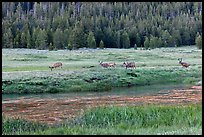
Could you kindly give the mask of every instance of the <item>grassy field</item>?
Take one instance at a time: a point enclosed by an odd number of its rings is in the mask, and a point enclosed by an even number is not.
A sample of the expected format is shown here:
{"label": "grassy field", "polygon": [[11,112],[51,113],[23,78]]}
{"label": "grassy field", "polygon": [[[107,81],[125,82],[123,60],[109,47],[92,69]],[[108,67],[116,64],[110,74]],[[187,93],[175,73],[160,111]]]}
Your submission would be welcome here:
{"label": "grassy field", "polygon": [[[51,51],[43,50],[19,49],[3,49],[2,52],[2,93],[48,93],[67,92],[90,91],[98,91],[98,92],[111,90],[114,87],[125,87],[167,83],[194,84],[202,79],[202,51],[195,48],[197,47],[182,47],[180,48],[165,48],[149,50],[119,49],[83,49],[70,51],[68,50]],[[126,69],[121,66],[124,61],[132,61],[136,62],[137,66],[136,70]],[[110,62],[116,62],[116,68],[103,68],[99,65],[99,61]],[[63,69],[57,68],[52,71],[47,67],[58,61],[63,62]],[[184,58],[182,60],[191,64],[190,68],[183,68],[178,62],[178,58]]]}
{"label": "grassy field", "polygon": [[[62,50],[55,51],[26,49],[2,49],[2,95],[7,94],[55,93],[96,92],[110,91],[113,87],[129,87],[162,84],[171,84],[195,85],[202,80],[202,51],[193,46],[170,48],[164,48],[149,50],[143,50],[138,48],[138,50],[130,49],[96,49]],[[200,102],[199,104],[193,104],[173,106],[159,105],[133,106],[111,106],[95,108],[85,112],[78,117],[70,121],[65,121],[61,124],[56,124],[51,126],[33,122],[26,121],[22,119],[12,119],[2,114],[2,134],[38,134],[42,135],[53,134],[59,135],[74,134],[153,134],[157,135],[174,134],[185,134],[189,135],[202,134],[202,106]],[[125,61],[134,61],[137,65],[137,69],[126,69],[120,65]],[[116,68],[103,68],[99,65],[99,61],[112,62],[117,63]],[[48,67],[56,62],[63,62],[63,68],[58,68],[51,71]],[[189,63],[191,67],[183,68],[178,62],[178,58],[183,58],[183,61]]]}
{"label": "grassy field", "polygon": [[65,135],[72,134],[76,135],[85,134],[89,135],[112,134],[125,134],[158,135],[193,135],[202,134],[202,104],[192,104],[194,105],[174,106],[153,105],[139,106],[129,106],[117,107],[113,106],[105,107],[100,107],[92,109],[86,112],[82,115],[72,121],[64,122],[63,124],[50,126],[32,122],[32,123],[24,120],[18,119],[10,119],[4,116],[3,115],[2,130],[2,134],[7,134],[36,135]]}

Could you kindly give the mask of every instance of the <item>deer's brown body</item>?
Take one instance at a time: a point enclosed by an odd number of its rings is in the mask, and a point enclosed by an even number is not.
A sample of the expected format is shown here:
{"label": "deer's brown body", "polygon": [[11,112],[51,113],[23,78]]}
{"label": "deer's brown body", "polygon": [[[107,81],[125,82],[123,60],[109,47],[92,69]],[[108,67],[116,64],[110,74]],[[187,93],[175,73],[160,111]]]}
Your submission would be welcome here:
{"label": "deer's brown body", "polygon": [[124,62],[123,65],[125,67],[127,68],[125,69],[130,68],[134,68],[135,70],[136,67],[135,62],[126,62],[128,63]]}
{"label": "deer's brown body", "polygon": [[51,66],[48,67],[51,69],[51,72],[53,68],[61,67],[62,69],[62,63],[60,62],[56,62],[58,63],[55,63]]}
{"label": "deer's brown body", "polygon": [[114,63],[108,63],[109,65],[109,67],[115,67],[117,65]]}
{"label": "deer's brown body", "polygon": [[177,59],[179,60],[179,65],[180,63],[183,67],[187,67],[186,68],[190,66],[191,65],[185,62],[182,62],[182,58],[179,58],[181,59]]}
{"label": "deer's brown body", "polygon": [[104,63],[101,61],[99,62],[102,67],[106,68],[111,67],[115,67],[117,65],[114,63]]}

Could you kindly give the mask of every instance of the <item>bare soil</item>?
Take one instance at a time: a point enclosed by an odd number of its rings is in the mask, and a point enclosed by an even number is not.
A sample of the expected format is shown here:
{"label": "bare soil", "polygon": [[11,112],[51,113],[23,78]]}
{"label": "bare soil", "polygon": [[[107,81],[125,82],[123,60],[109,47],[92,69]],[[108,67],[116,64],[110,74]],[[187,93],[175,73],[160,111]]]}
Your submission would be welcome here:
{"label": "bare soil", "polygon": [[194,86],[188,89],[171,90],[165,91],[161,91],[157,94],[153,95],[139,96],[123,96],[125,95],[119,96],[113,95],[109,96],[105,96],[91,97],[87,96],[83,97],[75,97],[59,99],[52,99],[44,98],[46,99],[34,98],[19,98],[16,100],[4,100],[2,103],[2,114],[7,116],[17,118],[15,117],[20,117],[28,120],[41,122],[49,124],[53,124],[59,122],[61,122],[66,119],[73,118],[82,113],[89,108],[106,105],[116,105],[120,106],[125,105],[129,105],[152,104],[158,104],[175,105],[180,104],[197,103],[202,102],[202,86]]}

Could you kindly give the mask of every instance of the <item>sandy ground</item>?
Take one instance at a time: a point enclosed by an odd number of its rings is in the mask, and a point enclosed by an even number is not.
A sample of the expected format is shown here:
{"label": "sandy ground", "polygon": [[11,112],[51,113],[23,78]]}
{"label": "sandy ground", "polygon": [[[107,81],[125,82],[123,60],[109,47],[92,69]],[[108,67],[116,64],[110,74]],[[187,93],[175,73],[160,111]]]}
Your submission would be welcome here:
{"label": "sandy ground", "polygon": [[82,113],[89,108],[106,105],[129,105],[152,104],[160,104],[175,105],[180,104],[195,103],[202,102],[202,86],[195,86],[185,89],[162,91],[157,94],[153,95],[139,96],[118,96],[114,95],[110,96],[90,97],[86,96],[82,97],[77,97],[58,99],[51,99],[29,98],[19,98],[16,100],[6,100],[2,101],[2,114],[11,117],[21,117],[25,119],[33,121],[37,121],[49,124],[53,124],[62,121],[66,119],[73,118]]}

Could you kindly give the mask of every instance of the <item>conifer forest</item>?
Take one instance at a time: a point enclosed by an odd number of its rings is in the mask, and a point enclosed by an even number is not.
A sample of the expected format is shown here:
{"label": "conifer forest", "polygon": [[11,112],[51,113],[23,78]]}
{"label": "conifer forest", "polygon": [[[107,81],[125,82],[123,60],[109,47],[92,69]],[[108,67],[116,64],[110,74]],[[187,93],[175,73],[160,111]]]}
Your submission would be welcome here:
{"label": "conifer forest", "polygon": [[123,49],[141,47],[145,49],[150,49],[162,47],[174,47],[196,45],[200,50],[202,47],[202,2],[2,2],[2,48],[21,48],[44,49],[54,50],[63,49],[94,48],[125,48]]}

